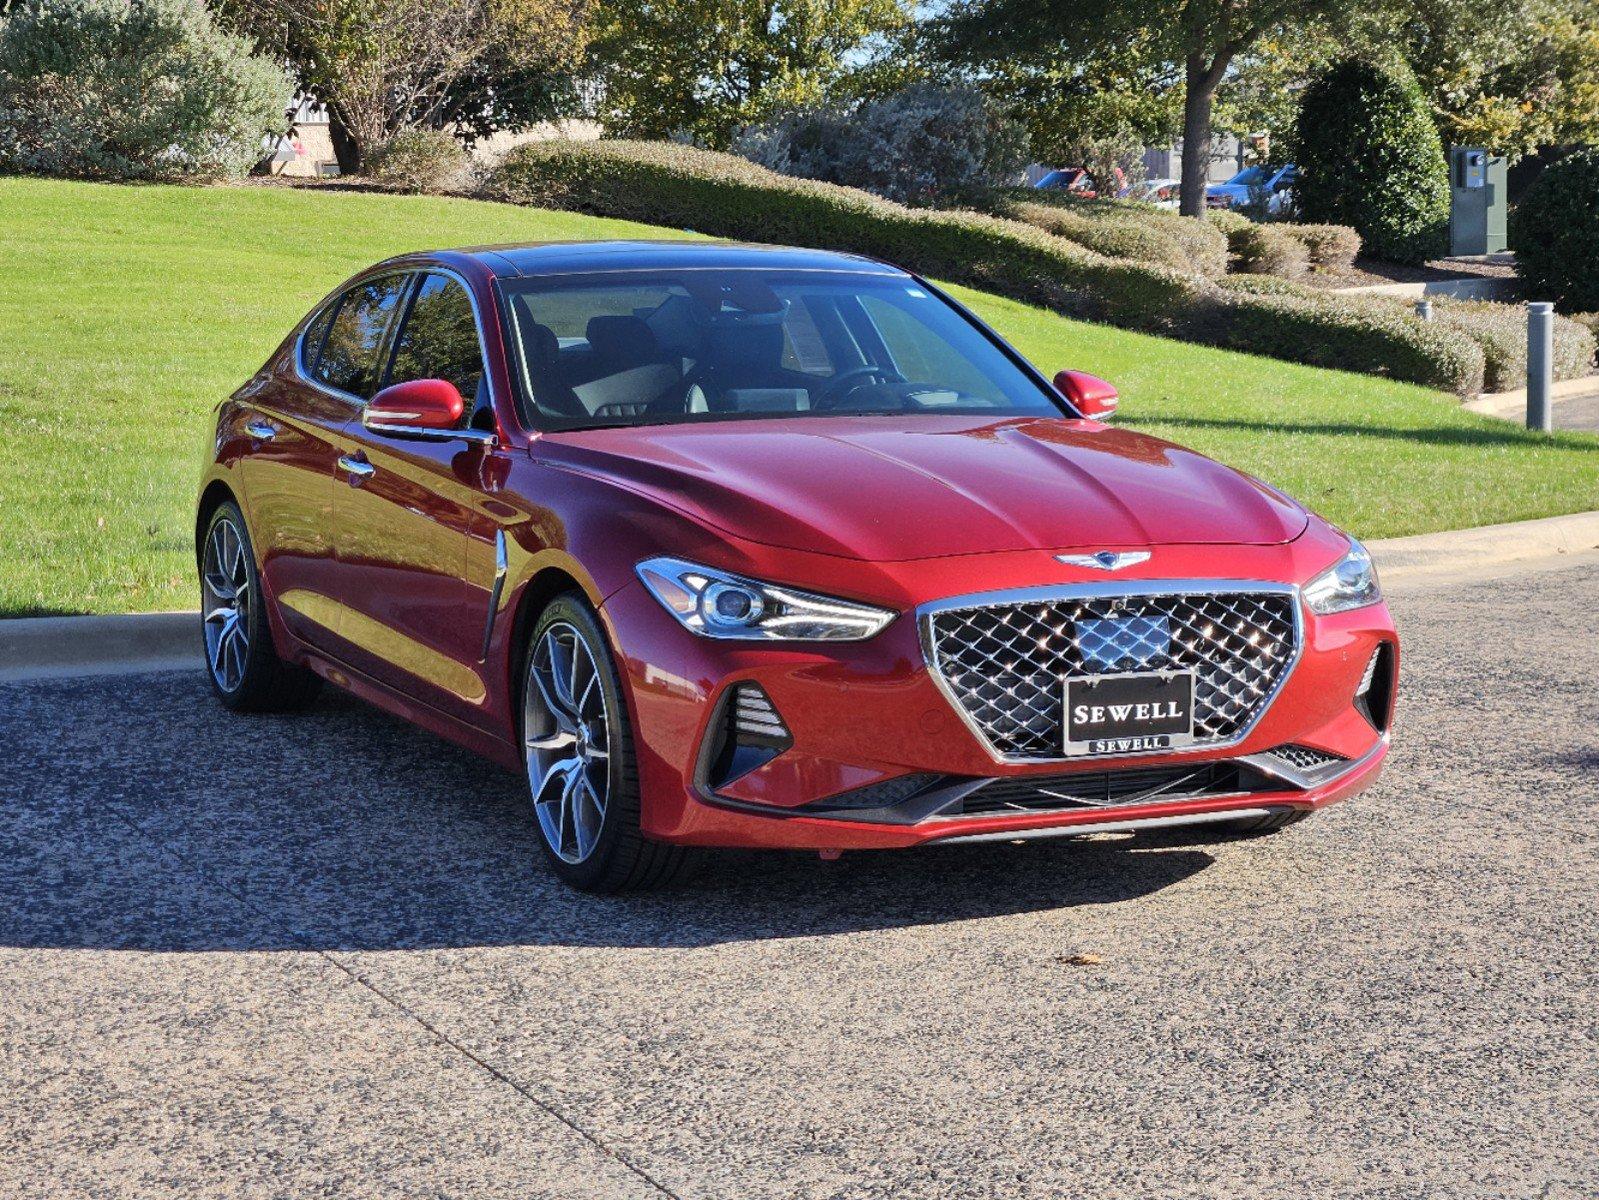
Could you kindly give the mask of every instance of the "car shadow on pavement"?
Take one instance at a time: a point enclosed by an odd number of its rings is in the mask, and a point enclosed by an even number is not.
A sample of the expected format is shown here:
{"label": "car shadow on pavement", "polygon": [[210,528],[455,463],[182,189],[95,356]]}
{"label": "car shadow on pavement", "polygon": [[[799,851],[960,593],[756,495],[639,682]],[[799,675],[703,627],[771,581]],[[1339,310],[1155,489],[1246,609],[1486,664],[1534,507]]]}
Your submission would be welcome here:
{"label": "car shadow on pavement", "polygon": [[168,674],[0,687],[0,753],[12,768],[0,780],[0,947],[69,947],[174,951],[265,949],[410,949],[496,945],[680,947],[923,925],[1136,900],[1194,876],[1214,860],[1199,848],[1133,839],[959,846],[849,855],[829,864],[810,854],[716,852],[698,878],[670,891],[641,896],[593,897],[572,892],[555,880],[541,858],[534,821],[519,778],[345,696],[327,693],[310,712],[294,716],[235,717],[221,710],[198,675]]}

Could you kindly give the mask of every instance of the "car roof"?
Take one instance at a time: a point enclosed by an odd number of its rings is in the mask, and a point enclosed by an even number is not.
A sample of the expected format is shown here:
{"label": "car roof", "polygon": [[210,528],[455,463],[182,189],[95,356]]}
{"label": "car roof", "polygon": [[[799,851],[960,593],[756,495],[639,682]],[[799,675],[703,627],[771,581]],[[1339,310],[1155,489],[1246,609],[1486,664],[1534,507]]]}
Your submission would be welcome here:
{"label": "car roof", "polygon": [[445,260],[456,255],[472,258],[497,277],[510,278],[600,272],[662,269],[740,269],[801,270],[900,275],[907,273],[898,268],[866,256],[802,248],[708,241],[637,240],[543,242],[468,248],[419,256]]}

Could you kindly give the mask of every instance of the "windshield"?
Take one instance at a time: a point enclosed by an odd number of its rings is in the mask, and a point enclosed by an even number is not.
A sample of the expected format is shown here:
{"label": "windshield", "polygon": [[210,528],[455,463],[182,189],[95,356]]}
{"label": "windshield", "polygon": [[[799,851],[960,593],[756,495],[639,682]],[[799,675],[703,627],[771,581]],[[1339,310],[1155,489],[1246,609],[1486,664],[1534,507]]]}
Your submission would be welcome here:
{"label": "windshield", "polygon": [[503,281],[524,395],[532,401],[531,423],[548,428],[723,420],[747,417],[879,413],[1067,416],[1051,394],[950,305],[908,277],[826,272],[777,272],[737,269],[646,272]]}
{"label": "windshield", "polygon": [[1262,168],[1258,166],[1252,166],[1238,173],[1226,182],[1230,185],[1252,185],[1264,182],[1264,173]]}

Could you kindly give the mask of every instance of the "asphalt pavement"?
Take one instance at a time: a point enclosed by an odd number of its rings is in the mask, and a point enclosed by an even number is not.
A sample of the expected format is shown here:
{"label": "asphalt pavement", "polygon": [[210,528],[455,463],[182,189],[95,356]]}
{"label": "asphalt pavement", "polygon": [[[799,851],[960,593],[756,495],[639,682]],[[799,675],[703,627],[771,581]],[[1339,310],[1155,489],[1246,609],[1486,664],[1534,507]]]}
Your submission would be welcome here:
{"label": "asphalt pavement", "polygon": [[1388,773],[1374,791],[1274,837],[1252,841],[1131,839],[961,847],[846,857],[726,854],[687,889],[645,897],[600,900],[564,891],[543,869],[519,780],[347,698],[330,694],[302,717],[231,717],[214,704],[197,672],[45,681],[0,687],[0,1192],[5,1197],[656,1197],[794,1200],[829,1198],[1402,1198],[1591,1200],[1599,1191],[1599,555],[1551,569],[1403,587],[1391,597],[1406,641],[1399,722]]}

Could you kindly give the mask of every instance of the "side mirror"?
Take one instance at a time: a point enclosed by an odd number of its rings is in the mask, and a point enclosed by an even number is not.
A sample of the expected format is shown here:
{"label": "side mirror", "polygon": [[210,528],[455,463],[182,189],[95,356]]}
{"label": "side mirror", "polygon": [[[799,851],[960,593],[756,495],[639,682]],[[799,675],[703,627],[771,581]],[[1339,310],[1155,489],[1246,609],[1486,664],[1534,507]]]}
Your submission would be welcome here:
{"label": "side mirror", "polygon": [[1053,383],[1056,388],[1084,418],[1100,420],[1109,419],[1116,411],[1119,401],[1119,395],[1115,387],[1103,379],[1080,371],[1063,370],[1054,377]]}
{"label": "side mirror", "polygon": [[460,428],[465,407],[463,399],[455,385],[443,379],[420,379],[395,384],[381,390],[367,403],[361,418],[363,426],[370,431],[391,436],[433,440],[450,440],[463,432]]}

